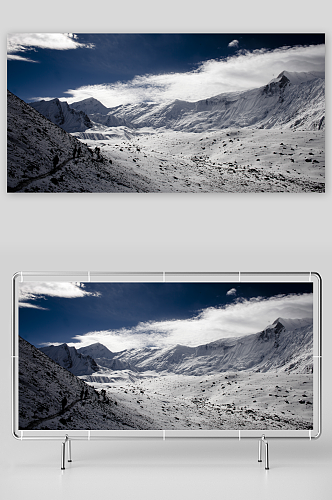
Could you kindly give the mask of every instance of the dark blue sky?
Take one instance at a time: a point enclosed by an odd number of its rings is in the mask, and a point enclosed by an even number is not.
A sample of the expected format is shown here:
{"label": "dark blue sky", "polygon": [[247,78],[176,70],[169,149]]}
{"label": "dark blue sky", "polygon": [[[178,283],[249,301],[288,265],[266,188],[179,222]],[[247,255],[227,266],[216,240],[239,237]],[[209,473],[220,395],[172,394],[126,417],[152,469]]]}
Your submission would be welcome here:
{"label": "dark blue sky", "polygon": [[[31,343],[37,346],[44,343],[51,342],[63,343],[72,342],[74,336],[102,330],[114,330],[136,327],[138,323],[148,322],[153,323],[171,320],[187,320],[197,316],[199,312],[207,308],[223,307],[234,303],[259,297],[266,299],[282,294],[303,294],[312,293],[312,283],[254,283],[189,283],[185,284],[161,283],[84,283],[84,296],[77,298],[68,298],[35,293],[33,298],[25,296],[21,301],[42,309],[23,307],[19,307],[19,334]],[[273,322],[276,318],[272,315],[268,319]],[[28,283],[22,283],[26,287]]]}
{"label": "dark blue sky", "polygon": [[[69,50],[57,50],[26,45],[25,51],[13,50],[11,54],[18,55],[33,62],[21,60],[9,60],[7,69],[8,89],[22,99],[28,102],[38,97],[68,97],[65,91],[88,85],[110,84],[116,82],[125,82],[131,80],[137,75],[175,73],[182,73],[195,70],[202,62],[213,59],[221,59],[233,56],[239,51],[252,51],[260,49],[274,49],[285,46],[289,47],[324,44],[324,35],[318,34],[158,34],[78,34],[76,40],[82,47]],[[228,46],[234,39],[239,43]],[[87,48],[89,44],[93,44],[93,48]]]}

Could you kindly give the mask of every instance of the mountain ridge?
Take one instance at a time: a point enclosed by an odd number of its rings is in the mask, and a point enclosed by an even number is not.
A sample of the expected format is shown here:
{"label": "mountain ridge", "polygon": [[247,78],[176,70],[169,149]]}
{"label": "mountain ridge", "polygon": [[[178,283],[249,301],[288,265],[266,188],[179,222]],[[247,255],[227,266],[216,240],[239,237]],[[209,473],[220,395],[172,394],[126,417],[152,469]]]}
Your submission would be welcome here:
{"label": "mountain ridge", "polygon": [[82,375],[89,375],[100,370],[94,359],[89,355],[85,355],[77,351],[74,347],[70,347],[65,343],[57,346],[49,346],[40,348],[40,351],[44,353],[61,366],[77,376]]}
{"label": "mountain ridge", "polygon": [[57,98],[48,101],[44,100],[30,103],[31,106],[44,116],[54,123],[62,128],[67,132],[83,132],[88,129],[93,127],[93,124],[87,114],[80,110],[76,110],[70,107],[66,101],[61,101]]}
{"label": "mountain ridge", "polygon": [[[234,127],[249,128],[286,128],[306,130],[320,130],[325,128],[325,83],[324,72],[294,72],[284,71],[266,85],[249,90],[223,93],[204,99],[192,102],[176,99],[169,103],[152,103],[126,104],[108,108],[95,98],[89,98],[71,103],[68,107],[73,111],[83,113],[88,117],[92,125],[83,130],[84,126],[80,124],[76,130],[72,129],[71,132],[84,132],[90,128],[97,131],[99,126],[108,127],[126,126],[133,129],[145,127],[162,128],[185,131],[197,132]],[[42,104],[45,108],[43,112],[51,114],[47,109],[47,104]],[[37,103],[32,103],[37,109],[42,107]]]}
{"label": "mountain ridge", "polygon": [[[179,345],[163,348],[151,349],[147,348],[126,350],[119,353],[112,353],[108,358],[101,356],[94,358],[94,362],[98,365],[100,374],[104,376],[108,370],[130,370],[138,372],[150,371],[201,375],[207,373],[248,370],[258,372],[277,371],[307,373],[312,373],[312,356],[313,340],[312,319],[285,319],[279,318],[260,332],[238,337],[224,338],[194,347]],[[81,348],[86,355],[96,351],[96,344]],[[92,375],[91,371],[83,375]]]}

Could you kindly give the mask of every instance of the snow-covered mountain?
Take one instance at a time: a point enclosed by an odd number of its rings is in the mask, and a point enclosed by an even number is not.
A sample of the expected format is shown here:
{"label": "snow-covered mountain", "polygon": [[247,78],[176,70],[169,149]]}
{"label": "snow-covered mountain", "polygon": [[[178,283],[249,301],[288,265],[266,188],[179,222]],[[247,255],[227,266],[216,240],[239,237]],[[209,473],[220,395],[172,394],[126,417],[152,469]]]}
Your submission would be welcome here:
{"label": "snow-covered mountain", "polygon": [[88,346],[77,349],[77,352],[92,357],[101,369],[121,370],[130,369],[130,364],[122,361],[118,359],[118,353],[113,353],[106,347],[102,344],[98,343],[95,343]]}
{"label": "snow-covered mountain", "polygon": [[[96,99],[92,98],[88,98],[81,101],[75,102],[70,104],[70,108],[76,111],[84,112],[84,114],[90,118],[94,125],[98,124],[107,127],[112,127],[125,126],[128,124],[124,118],[118,118],[114,116],[111,112],[111,108],[105,107],[101,102]],[[79,130],[76,131],[79,132]]]}
{"label": "snow-covered mountain", "polygon": [[296,72],[282,71],[277,77],[277,78],[271,80],[270,83],[275,82],[277,82],[283,77],[293,84],[301,84],[301,83],[317,79],[317,78],[321,79],[325,79],[325,73],[316,71],[310,72]]}
{"label": "snow-covered mountain", "polygon": [[93,127],[93,125],[86,113],[80,110],[72,109],[67,103],[56,98],[48,101],[43,100],[30,103],[31,106],[44,116],[54,123],[62,128],[67,132],[82,132]]}
{"label": "snow-covered mountain", "polygon": [[77,351],[74,347],[70,347],[66,344],[63,344],[55,346],[53,345],[45,347],[40,348],[40,350],[61,366],[65,368],[75,375],[77,376],[87,374],[91,374],[99,370],[99,368],[94,359],[90,355],[86,355]]}
{"label": "snow-covered mountain", "polygon": [[98,342],[98,343],[91,344],[88,346],[77,349],[77,352],[81,354],[90,356],[93,358],[104,358],[111,359],[114,357],[114,353],[110,351],[107,347],[102,344]]}
{"label": "snow-covered mountain", "polygon": [[171,103],[163,104],[144,103],[123,105],[112,108],[107,108],[93,98],[71,104],[76,110],[83,110],[95,124],[112,127],[122,125],[134,128],[148,127],[159,128],[163,127],[181,131],[198,132],[232,127],[269,128],[287,128],[307,130],[319,130],[325,128],[325,84],[324,73],[318,72],[304,73],[284,71],[265,86],[247,91],[223,93],[213,97],[195,102],[176,100]]}
{"label": "snow-covered mountain", "polygon": [[[148,371],[108,371],[108,378],[101,370],[95,375],[75,376],[32,345],[20,337],[19,344],[19,429],[69,430],[74,429],[202,429],[206,430],[213,429],[312,429],[312,413],[313,397],[311,373],[286,372],[279,369],[260,373],[252,369],[245,371],[202,371],[202,376],[195,376],[193,370],[175,375],[171,367],[161,373]],[[281,336],[283,327],[280,319],[263,332],[260,340],[265,345]],[[177,356],[173,356],[173,365],[182,364],[181,356],[191,356],[192,350],[184,347],[176,350]],[[204,358],[207,366],[213,355],[212,343],[199,347],[211,352],[201,352],[196,358]],[[300,334],[294,332],[306,326],[293,330],[293,335],[301,342]],[[108,354],[100,345],[93,348],[95,352],[102,351]],[[145,349],[146,359],[153,352]]]}
{"label": "snow-covered mountain", "polygon": [[7,95],[7,188],[8,192],[122,192],[133,191],[148,192],[152,189],[157,190],[149,179],[138,175],[129,168],[116,165],[109,155],[107,159],[93,143],[92,148],[58,126],[9,91]]}
{"label": "snow-covered mountain", "polygon": [[[258,372],[277,371],[303,373],[312,373],[312,366],[313,328],[311,319],[286,319],[278,318],[274,323],[258,333],[235,338],[225,338],[206,344],[195,347],[191,347],[180,345],[159,349],[131,349],[116,353],[112,353],[111,359],[102,357],[94,358],[104,373],[107,368],[115,370],[128,369],[138,372],[151,371],[192,375],[200,375],[220,372],[248,370]],[[85,355],[96,352],[95,344],[84,348]]]}
{"label": "snow-covered mountain", "polygon": [[[95,99],[89,98],[71,105],[56,100],[37,103],[39,110],[60,125],[54,123],[9,92],[7,100],[8,132],[7,169],[8,191],[41,192],[325,192],[325,176],[324,132],[325,124],[325,81],[322,74],[283,72],[264,86],[243,92],[231,92],[195,102],[176,100],[170,103],[155,104],[151,103],[131,104],[108,108]],[[67,135],[61,126],[71,130]]]}
{"label": "snow-covered mountain", "polygon": [[136,415],[120,402],[108,391],[103,390],[99,392],[69,371],[58,364],[45,354],[25,340],[19,337],[19,429],[73,430],[106,429],[142,429],[151,428],[151,421],[140,415]]}
{"label": "snow-covered mountain", "polygon": [[[102,421],[103,408],[99,407],[99,395],[93,388],[56,363],[38,349],[20,337],[19,342],[19,429],[49,428],[53,429],[62,428],[89,428],[89,411],[95,411],[96,421]],[[82,411],[82,403],[87,411],[85,417]],[[75,421],[72,420],[75,414]]]}
{"label": "snow-covered mountain", "polygon": [[46,117],[69,132],[85,132],[92,127],[97,134],[98,127],[111,127],[126,126],[133,129],[142,127],[163,128],[192,132],[198,132],[235,127],[295,129],[308,130],[319,130],[325,128],[325,75],[321,72],[292,72],[284,71],[264,86],[246,91],[223,93],[208,99],[191,102],[180,100],[161,104],[145,103],[121,105],[110,109],[93,97],[69,104],[58,99],[33,103],[31,105]]}
{"label": "snow-covered mountain", "polygon": [[109,108],[108,108],[101,103],[101,102],[94,98],[90,97],[80,101],[76,102],[70,104],[70,108],[75,109],[75,110],[84,112],[86,114],[106,114],[109,112]]}
{"label": "snow-covered mountain", "polygon": [[[97,155],[83,143],[47,119],[41,114],[9,91],[7,95],[7,175],[8,191],[81,191],[82,187],[94,181],[96,185],[100,184],[100,178],[101,164]],[[81,175],[83,170],[87,179]]]}

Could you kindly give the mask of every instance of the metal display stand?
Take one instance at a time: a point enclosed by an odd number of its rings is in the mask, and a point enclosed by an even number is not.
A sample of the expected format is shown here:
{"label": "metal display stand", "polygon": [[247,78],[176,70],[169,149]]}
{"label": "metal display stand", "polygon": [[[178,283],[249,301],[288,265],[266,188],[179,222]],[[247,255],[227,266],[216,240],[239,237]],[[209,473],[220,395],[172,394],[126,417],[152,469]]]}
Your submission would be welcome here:
{"label": "metal display stand", "polygon": [[[265,470],[269,470],[269,448],[267,439],[282,438],[288,438],[317,439],[321,433],[321,380],[322,352],[321,348],[322,338],[322,280],[319,274],[314,272],[272,272],[268,273],[260,272],[214,272],[208,273],[190,272],[153,272],[147,273],[89,272],[20,272],[15,274],[13,278],[12,360],[12,435],[19,440],[61,440],[61,470],[65,470],[67,462],[72,462],[71,440],[148,439],[205,438],[218,439],[233,438],[241,440],[249,438],[258,439],[258,462],[263,462],[262,456],[264,452]],[[313,375],[313,420],[311,429],[276,429],[265,427],[254,429],[250,429],[178,430],[97,430],[71,429],[61,430],[19,428],[19,309],[18,302],[20,282],[33,282],[57,282],[116,283],[259,283],[294,283],[311,282],[313,287],[313,351],[312,355]]]}
{"label": "metal display stand", "polygon": [[[66,461],[66,446],[68,449],[68,462],[72,462],[71,444],[71,440],[67,434],[64,440],[61,445],[61,471],[66,469],[65,465]],[[266,438],[264,434],[263,434],[258,443],[258,462],[262,462],[262,445],[264,442],[265,448],[265,470],[270,470],[269,463],[269,452],[268,443]],[[165,440],[165,433],[162,439]]]}

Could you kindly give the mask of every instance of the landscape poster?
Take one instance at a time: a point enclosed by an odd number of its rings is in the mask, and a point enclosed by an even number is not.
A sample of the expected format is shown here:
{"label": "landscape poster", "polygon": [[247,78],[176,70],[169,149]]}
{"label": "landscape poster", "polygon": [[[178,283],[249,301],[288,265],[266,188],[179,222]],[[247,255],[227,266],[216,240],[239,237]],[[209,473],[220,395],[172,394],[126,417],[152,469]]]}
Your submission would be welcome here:
{"label": "landscape poster", "polygon": [[264,283],[151,283],[33,282],[19,282],[19,379],[18,390],[19,430],[26,430],[303,430],[313,430],[313,284],[309,282],[293,283],[278,282]]}
{"label": "landscape poster", "polygon": [[176,34],[10,33],[7,38],[8,61],[7,66],[8,89],[7,96],[7,192],[140,192],[180,193],[241,192],[325,192],[325,37],[323,33],[241,34]]}

